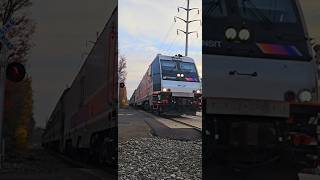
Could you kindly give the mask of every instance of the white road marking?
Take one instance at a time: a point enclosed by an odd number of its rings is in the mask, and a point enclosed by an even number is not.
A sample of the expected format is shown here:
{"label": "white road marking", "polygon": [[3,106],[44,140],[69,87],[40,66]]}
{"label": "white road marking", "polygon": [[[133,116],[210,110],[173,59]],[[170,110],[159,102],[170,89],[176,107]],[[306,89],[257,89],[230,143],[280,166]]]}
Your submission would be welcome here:
{"label": "white road marking", "polygon": [[135,114],[125,113],[118,113],[119,116],[130,116]]}

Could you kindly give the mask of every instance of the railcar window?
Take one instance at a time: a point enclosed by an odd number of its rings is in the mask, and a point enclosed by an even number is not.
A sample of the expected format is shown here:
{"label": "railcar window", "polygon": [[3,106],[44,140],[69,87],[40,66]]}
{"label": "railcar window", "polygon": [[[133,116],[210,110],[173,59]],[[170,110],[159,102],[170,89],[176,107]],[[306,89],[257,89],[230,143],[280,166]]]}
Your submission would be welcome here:
{"label": "railcar window", "polygon": [[80,84],[80,88],[81,92],[80,97],[80,102],[79,106],[82,106],[84,102],[85,96],[85,77],[81,77]]}
{"label": "railcar window", "polygon": [[205,16],[214,17],[223,17],[227,15],[226,7],[225,2],[225,0],[203,0],[203,7]]}
{"label": "railcar window", "polygon": [[294,12],[293,4],[291,0],[238,0],[238,4],[240,8],[241,16],[246,19],[256,21],[267,20],[272,22],[273,23],[294,23],[298,20],[297,19]]}

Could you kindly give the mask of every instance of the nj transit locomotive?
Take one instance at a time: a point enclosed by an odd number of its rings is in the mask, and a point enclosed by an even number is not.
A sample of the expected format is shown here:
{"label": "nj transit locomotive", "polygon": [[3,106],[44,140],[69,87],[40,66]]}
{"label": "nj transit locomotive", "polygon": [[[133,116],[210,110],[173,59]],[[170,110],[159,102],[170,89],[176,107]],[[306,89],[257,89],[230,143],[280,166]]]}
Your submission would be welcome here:
{"label": "nj transit locomotive", "polygon": [[110,14],[106,25],[76,77],[75,78],[70,88],[65,90],[59,100],[46,125],[45,131],[43,135],[43,147],[63,153],[97,161],[104,163],[112,163],[116,166],[117,154],[117,82],[117,9],[114,5],[114,12]]}
{"label": "nj transit locomotive", "polygon": [[201,85],[197,70],[193,59],[189,57],[182,57],[181,55],[173,56],[169,56],[158,54],[153,61],[144,75],[142,80],[130,99],[130,105],[142,107],[146,110],[150,110],[158,113],[159,114],[196,114],[196,111],[200,110],[201,106]]}
{"label": "nj transit locomotive", "polygon": [[203,110],[204,149],[207,154],[211,154],[227,163],[243,166],[259,165],[278,159],[280,154],[293,154],[298,161],[313,162],[308,164],[313,166],[318,163],[319,141],[317,129],[319,122],[320,105],[317,101],[318,94],[316,62],[313,57],[312,49],[309,43],[306,27],[300,6],[297,0],[203,0]]}

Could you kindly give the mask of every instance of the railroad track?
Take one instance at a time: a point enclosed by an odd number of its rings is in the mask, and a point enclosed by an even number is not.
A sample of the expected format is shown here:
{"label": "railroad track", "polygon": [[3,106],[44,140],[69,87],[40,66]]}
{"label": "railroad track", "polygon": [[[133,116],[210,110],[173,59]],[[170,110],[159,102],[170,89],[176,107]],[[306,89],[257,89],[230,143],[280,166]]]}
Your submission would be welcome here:
{"label": "railroad track", "polygon": [[197,118],[197,119],[190,117],[183,116],[178,118],[174,117],[166,117],[166,119],[185,125],[194,129],[200,132],[202,132],[202,124],[201,122],[197,122],[197,121],[201,121],[202,120]]}
{"label": "railroad track", "polygon": [[[199,132],[202,132],[202,117],[201,115],[191,116],[186,115],[180,116],[175,116],[165,115],[159,116],[154,114],[150,112],[147,112],[143,110],[139,110],[139,111],[147,116],[160,122],[170,127],[175,126],[175,124],[179,126],[179,125],[187,127],[194,129]],[[171,123],[167,122],[169,121],[173,122]],[[172,125],[167,125],[170,124]]]}

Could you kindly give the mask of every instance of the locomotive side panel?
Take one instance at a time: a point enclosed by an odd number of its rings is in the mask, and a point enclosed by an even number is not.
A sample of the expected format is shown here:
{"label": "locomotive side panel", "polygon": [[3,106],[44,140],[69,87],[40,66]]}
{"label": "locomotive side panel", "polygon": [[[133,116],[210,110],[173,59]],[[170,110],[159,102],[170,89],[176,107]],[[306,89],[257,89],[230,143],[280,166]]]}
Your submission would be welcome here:
{"label": "locomotive side panel", "polygon": [[152,94],[152,86],[151,71],[150,66],[147,71],[144,75],[137,89],[136,100],[138,105],[144,105],[144,103],[149,103],[149,100]]}

